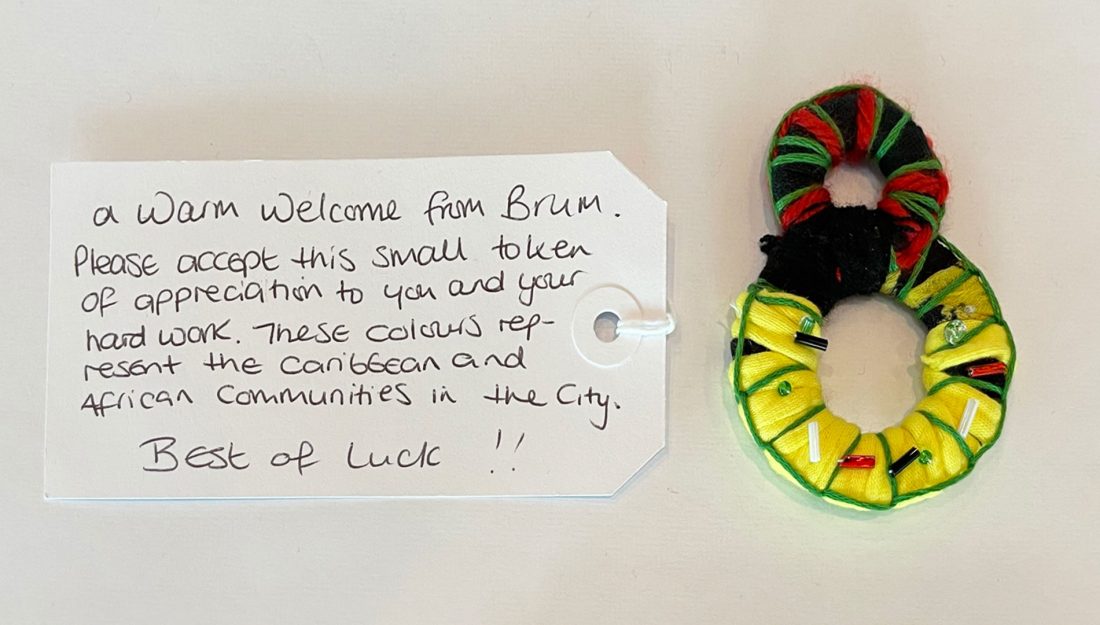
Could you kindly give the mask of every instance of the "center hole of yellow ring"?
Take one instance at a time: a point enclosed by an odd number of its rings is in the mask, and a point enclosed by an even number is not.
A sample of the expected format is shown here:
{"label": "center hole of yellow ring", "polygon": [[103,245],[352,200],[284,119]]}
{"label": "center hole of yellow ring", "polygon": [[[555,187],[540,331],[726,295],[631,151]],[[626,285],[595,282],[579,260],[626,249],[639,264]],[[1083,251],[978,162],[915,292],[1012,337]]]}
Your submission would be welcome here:
{"label": "center hole of yellow ring", "polygon": [[859,426],[866,432],[876,432],[899,423],[925,395],[921,382],[922,367],[920,363],[925,337],[925,328],[910,311],[885,296],[854,297],[843,300],[826,317],[823,335],[829,339],[828,349],[819,360],[819,374],[826,404],[831,412]]}
{"label": "center hole of yellow ring", "polygon": [[884,178],[877,168],[869,166],[865,163],[852,164],[845,162],[833,168],[826,174],[825,185],[829,191],[834,204],[838,206],[855,205],[862,205],[871,208],[875,207],[879,202],[885,182]]}

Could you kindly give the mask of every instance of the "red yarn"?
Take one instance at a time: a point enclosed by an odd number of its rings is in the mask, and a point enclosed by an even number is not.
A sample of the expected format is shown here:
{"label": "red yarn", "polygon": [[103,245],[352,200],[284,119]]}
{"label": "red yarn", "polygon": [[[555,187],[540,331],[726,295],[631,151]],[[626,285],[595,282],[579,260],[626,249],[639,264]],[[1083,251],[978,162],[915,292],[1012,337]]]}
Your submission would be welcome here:
{"label": "red yarn", "polygon": [[871,143],[877,103],[875,93],[869,89],[863,88],[857,92],[856,137],[856,144],[854,148],[849,154],[849,158],[855,162],[866,157]]}
{"label": "red yarn", "polygon": [[930,242],[933,236],[933,231],[931,226],[925,222],[912,221],[917,226],[917,230],[913,232],[907,243],[895,248],[897,265],[903,270],[907,271],[913,268],[913,267],[923,254],[924,250]]}
{"label": "red yarn", "polygon": [[883,189],[884,198],[895,191],[909,191],[927,195],[935,199],[938,204],[943,205],[948,192],[948,180],[941,170],[921,170],[907,173],[892,179],[886,183]]}
{"label": "red yarn", "polygon": [[897,223],[902,240],[895,243],[896,261],[901,270],[910,270],[921,256],[925,247],[932,238],[932,226],[926,222],[918,220],[912,218],[907,209],[894,199],[887,197],[879,202],[878,209],[896,218]]}
{"label": "red yarn", "polygon": [[826,148],[834,164],[839,161],[841,154],[840,139],[829,124],[822,120],[808,108],[803,107],[797,110],[789,116],[790,124],[796,124],[812,134],[815,139]]}
{"label": "red yarn", "polygon": [[808,192],[787,206],[780,217],[780,227],[785,230],[794,224],[809,218],[830,204],[830,192],[822,186]]}
{"label": "red yarn", "polygon": [[878,205],[878,209],[883,211],[898,219],[906,218],[910,218],[907,210],[897,201],[891,198],[888,197],[881,199]]}

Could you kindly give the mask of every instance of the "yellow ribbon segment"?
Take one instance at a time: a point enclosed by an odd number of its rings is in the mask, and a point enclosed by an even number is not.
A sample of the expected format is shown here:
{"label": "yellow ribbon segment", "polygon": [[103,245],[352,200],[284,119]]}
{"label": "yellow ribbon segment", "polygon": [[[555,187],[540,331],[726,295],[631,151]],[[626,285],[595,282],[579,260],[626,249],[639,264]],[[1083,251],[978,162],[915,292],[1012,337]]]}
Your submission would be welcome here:
{"label": "yellow ribbon segment", "polygon": [[976,323],[995,315],[993,304],[986,290],[985,286],[977,275],[972,275],[942,298],[939,305],[943,307],[944,316],[957,318]]}
{"label": "yellow ribbon segment", "polygon": [[773,373],[792,366],[804,366],[796,361],[778,352],[767,351],[742,357],[740,371],[741,391],[746,391],[754,386]]}
{"label": "yellow ribbon segment", "polygon": [[[820,318],[819,309],[806,299],[785,293],[761,289],[745,310],[748,299],[748,292],[740,294],[735,304],[735,310],[739,318],[734,323],[732,330],[732,337],[737,338],[742,315],[746,315],[744,337],[804,365],[812,370],[816,370],[818,360],[821,352],[794,342],[795,333],[801,331],[802,319],[809,314],[797,306],[784,303],[772,303],[776,300],[784,300],[801,305],[813,312],[813,316]],[[816,324],[810,334],[820,336],[820,324]]]}
{"label": "yellow ribbon segment", "polygon": [[883,294],[892,294],[897,286],[900,276],[900,270],[894,270],[888,274],[879,292]]}
{"label": "yellow ribbon segment", "polygon": [[[937,393],[936,395],[928,396],[919,402],[916,411],[928,413],[946,425],[949,429],[957,434],[963,415],[966,403],[965,398],[960,402],[952,394]],[[967,436],[965,440],[967,447],[972,454],[980,450],[981,444],[975,436]],[[989,406],[983,406],[980,402],[979,412],[974,419],[980,418]],[[997,406],[998,410],[1000,406],[993,402]]]}
{"label": "yellow ribbon segment", "polygon": [[[814,372],[807,370],[802,370],[785,375],[779,380],[773,380],[759,390],[747,396],[745,400],[758,434],[763,441],[770,441],[795,422],[817,406],[823,405],[820,384]],[[782,380],[788,382],[791,387],[790,394],[783,396],[777,389]]]}
{"label": "yellow ribbon segment", "polygon": [[[809,419],[786,432],[773,443],[773,447],[794,470],[815,489],[822,490],[828,482],[837,466],[837,462],[860,432],[858,427],[834,415],[825,408]],[[807,425],[811,422],[818,422],[820,458],[818,462],[811,462],[809,452],[809,429]]]}
{"label": "yellow ribbon segment", "polygon": [[[956,437],[942,427],[934,423],[926,416],[918,412],[908,414],[899,427],[907,432],[915,447],[923,453],[928,452],[930,462],[925,464],[918,461],[901,471],[897,480],[899,495],[926,488],[927,485],[941,483],[962,473],[969,467],[969,457],[963,450]],[[899,455],[910,449],[900,450]]]}
{"label": "yellow ribbon segment", "polygon": [[910,308],[916,309],[926,301],[944,289],[961,276],[965,270],[961,266],[954,265],[948,268],[935,273],[919,285],[914,286],[905,296],[903,303]]}
{"label": "yellow ribbon segment", "polygon": [[[942,307],[942,317],[949,319],[963,319],[976,324],[994,315],[995,311],[991,300],[981,279],[971,270],[955,265],[931,275],[925,282],[916,286],[906,294],[903,303],[910,308],[915,310],[919,309],[935,296],[939,298],[935,306]],[[956,283],[960,279],[964,280],[960,283]],[[943,293],[949,287],[950,291]]]}
{"label": "yellow ribbon segment", "polygon": [[943,323],[933,328],[926,337],[924,353],[921,359],[925,366],[924,379],[926,388],[930,388],[935,382],[929,383],[929,375],[966,363],[987,358],[991,358],[1006,363],[1010,361],[1012,353],[1012,347],[1007,330],[1001,323],[992,322],[980,328],[979,322],[968,322],[969,332],[977,332],[959,344],[953,347],[947,343],[945,336],[945,328],[949,322]]}
{"label": "yellow ribbon segment", "polygon": [[[941,402],[946,413],[944,420],[957,430],[968,401],[972,399],[978,402],[978,409],[968,431],[968,436],[976,438],[978,443],[983,444],[991,439],[999,428],[1003,415],[1003,408],[1000,402],[962,380],[958,380],[941,387],[933,396]],[[938,373],[931,376],[926,375],[924,383],[930,387],[950,377],[945,374]],[[934,382],[930,386],[927,382]]]}

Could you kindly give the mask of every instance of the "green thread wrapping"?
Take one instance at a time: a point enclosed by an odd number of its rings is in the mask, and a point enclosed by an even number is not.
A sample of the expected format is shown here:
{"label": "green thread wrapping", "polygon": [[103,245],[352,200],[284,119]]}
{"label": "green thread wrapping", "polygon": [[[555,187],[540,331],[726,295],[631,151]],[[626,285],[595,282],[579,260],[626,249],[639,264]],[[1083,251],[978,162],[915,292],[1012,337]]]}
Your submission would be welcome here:
{"label": "green thread wrapping", "polygon": [[1001,392],[1000,387],[984,381],[970,378],[965,376],[950,376],[938,382],[928,389],[927,395],[934,395],[943,389],[953,384],[959,383],[967,385],[977,389],[989,391],[995,393],[999,396]]}
{"label": "green thread wrapping", "polygon": [[875,153],[874,159],[876,162],[881,161],[882,157],[891,149],[907,123],[911,120],[911,116],[908,111],[904,111],[902,115],[884,139]]}
{"label": "green thread wrapping", "polygon": [[776,379],[793,372],[807,369],[809,368],[800,363],[798,364],[785,366],[769,374],[749,387],[745,392],[746,395],[751,395],[763,388],[767,386]]}
{"label": "green thread wrapping", "polygon": [[919,276],[937,236],[938,227],[938,223],[933,225],[933,236],[923,250],[921,255],[911,271],[907,280],[903,288],[896,294],[896,299],[903,303],[905,298],[910,290],[914,287],[916,278]]}
{"label": "green thread wrapping", "polygon": [[923,410],[916,411],[923,416],[931,423],[947,433],[955,440],[961,451],[967,458],[969,464],[972,460],[974,455],[972,451],[955,428],[940,419],[931,413]]}
{"label": "green thread wrapping", "polygon": [[829,126],[837,138],[840,148],[841,155],[846,151],[844,138],[832,117],[817,104],[811,101],[806,107]]}
{"label": "green thread wrapping", "polygon": [[774,445],[774,443],[787,434],[796,429],[811,419],[825,409],[825,404],[818,404],[808,410],[802,415],[786,426],[777,434],[767,441],[769,445]]}
{"label": "green thread wrapping", "polygon": [[766,304],[773,305],[781,305],[796,308],[804,313],[820,325],[823,321],[821,315],[809,307],[795,300],[788,298],[759,295],[756,299]]}
{"label": "green thread wrapping", "polygon": [[894,191],[889,194],[889,197],[894,199],[912,212],[916,212],[930,224],[938,223],[942,219],[943,207],[937,203],[935,199],[923,194],[910,191]]}
{"label": "green thread wrapping", "polygon": [[972,277],[973,274],[967,270],[963,270],[961,274],[939,292],[927,300],[917,309],[915,314],[918,318],[922,317],[956,289]]}
{"label": "green thread wrapping", "polygon": [[822,159],[817,153],[788,153],[776,157],[771,164],[772,168],[794,163],[800,163],[813,165],[827,169],[831,164],[831,160]]}
{"label": "green thread wrapping", "polygon": [[[842,458],[852,453],[859,443],[862,437],[862,432],[858,432],[852,442],[841,455]],[[824,491],[828,491],[839,472],[841,468],[838,462],[831,473],[830,476],[822,490]]]}
{"label": "green thread wrapping", "polygon": [[818,141],[804,137],[793,135],[787,135],[778,140],[777,145],[781,146],[800,147],[811,151],[819,155],[827,161],[831,161],[831,157],[826,149]]}
{"label": "green thread wrapping", "polygon": [[791,192],[779,200],[775,204],[775,212],[778,217],[788,205],[804,195],[810,191],[823,186],[819,184],[813,184]]}
{"label": "green thread wrapping", "polygon": [[886,475],[889,481],[891,492],[891,504],[897,499],[898,494],[897,490],[896,477],[890,473],[888,467],[893,464],[893,458],[891,449],[883,433],[880,432],[875,434],[880,441],[883,448],[884,462],[886,468]]}
{"label": "green thread wrapping", "polygon": [[974,328],[966,332],[958,343],[954,344],[945,343],[939,347],[933,350],[929,354],[935,354],[950,349],[954,349],[963,345],[976,336],[983,330],[991,325],[996,324],[1000,325],[998,317],[989,317]]}
{"label": "green thread wrapping", "polygon": [[930,159],[907,164],[900,167],[890,174],[886,179],[888,181],[892,180],[902,175],[915,171],[942,170],[942,163],[936,158]]}
{"label": "green thread wrapping", "polygon": [[874,119],[871,132],[871,138],[868,147],[868,152],[871,156],[872,160],[877,163],[877,159],[873,155],[874,153],[875,141],[878,136],[881,124],[881,120],[884,109],[884,96],[880,93],[876,93]]}

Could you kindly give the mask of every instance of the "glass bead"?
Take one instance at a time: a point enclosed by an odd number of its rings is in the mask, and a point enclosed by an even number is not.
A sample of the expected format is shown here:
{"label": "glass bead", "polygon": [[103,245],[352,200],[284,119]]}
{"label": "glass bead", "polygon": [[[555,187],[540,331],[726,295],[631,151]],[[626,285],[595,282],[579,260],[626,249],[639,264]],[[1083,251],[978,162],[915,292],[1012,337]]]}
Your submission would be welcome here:
{"label": "glass bead", "polygon": [[808,316],[802,318],[800,326],[800,331],[804,333],[811,333],[814,326],[814,322],[812,318]]}
{"label": "glass bead", "polygon": [[876,465],[876,457],[872,455],[848,455],[841,457],[838,461],[838,466],[842,468],[874,468]]}
{"label": "glass bead", "polygon": [[917,460],[922,464],[926,465],[931,464],[933,459],[933,455],[931,451],[926,449],[921,452]]}
{"label": "glass bead", "polygon": [[789,381],[784,380],[779,383],[777,387],[777,391],[780,396],[785,396],[789,395],[792,391],[792,386]]}
{"label": "glass bead", "polygon": [[955,319],[947,323],[943,330],[944,334],[944,338],[947,343],[953,346],[959,344],[962,340],[967,331],[967,324],[959,319]]}
{"label": "glass bead", "polygon": [[1000,361],[986,364],[970,366],[966,369],[967,375],[972,378],[991,377],[989,376],[1005,375],[1007,371],[1006,365]]}

